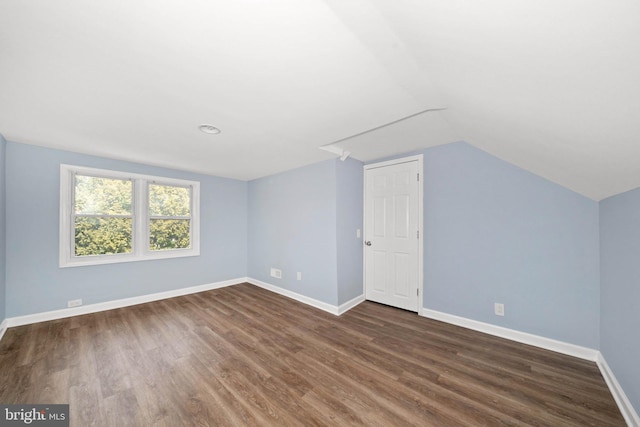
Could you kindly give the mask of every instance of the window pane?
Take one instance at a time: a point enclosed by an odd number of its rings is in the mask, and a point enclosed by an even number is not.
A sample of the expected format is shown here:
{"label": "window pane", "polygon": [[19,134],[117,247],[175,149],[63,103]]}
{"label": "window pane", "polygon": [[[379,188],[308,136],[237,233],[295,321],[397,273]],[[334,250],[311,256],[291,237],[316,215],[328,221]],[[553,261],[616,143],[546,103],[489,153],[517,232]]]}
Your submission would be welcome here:
{"label": "window pane", "polygon": [[178,220],[150,219],[150,250],[157,250],[185,248],[190,248],[190,220]]}
{"label": "window pane", "polygon": [[149,187],[149,212],[151,216],[190,216],[190,199],[191,193],[190,188],[152,184]]}
{"label": "window pane", "polygon": [[75,256],[81,256],[111,254],[128,253],[132,252],[132,218],[82,217],[75,217]]}
{"label": "window pane", "polygon": [[131,214],[133,186],[131,180],[124,180],[75,175],[75,214],[101,214],[105,215],[112,214]]}

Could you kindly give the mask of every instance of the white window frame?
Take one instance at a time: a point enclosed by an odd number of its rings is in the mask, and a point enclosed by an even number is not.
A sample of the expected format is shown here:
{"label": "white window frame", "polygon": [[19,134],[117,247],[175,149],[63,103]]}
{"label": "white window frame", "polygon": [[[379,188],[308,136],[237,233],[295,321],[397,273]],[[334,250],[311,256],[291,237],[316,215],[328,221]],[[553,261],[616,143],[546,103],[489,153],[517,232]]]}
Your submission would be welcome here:
{"label": "white window frame", "polygon": [[[169,178],[71,165],[61,164],[60,169],[60,217],[59,264],[60,268],[69,267],[117,263],[196,256],[200,256],[200,183],[196,181]],[[123,180],[131,180],[133,185],[132,217],[133,215],[132,253],[81,256],[75,256],[74,208],[75,174]],[[178,249],[151,250],[149,246],[149,233],[151,217],[148,207],[148,190],[149,184],[185,187],[191,188],[190,225],[190,248]]]}

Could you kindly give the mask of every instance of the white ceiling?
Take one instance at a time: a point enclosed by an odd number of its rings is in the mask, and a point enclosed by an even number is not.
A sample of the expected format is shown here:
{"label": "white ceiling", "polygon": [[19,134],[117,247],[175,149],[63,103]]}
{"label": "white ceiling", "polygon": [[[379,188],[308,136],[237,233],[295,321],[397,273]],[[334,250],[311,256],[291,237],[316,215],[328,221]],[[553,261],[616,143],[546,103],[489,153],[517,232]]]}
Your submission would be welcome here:
{"label": "white ceiling", "polygon": [[[439,0],[194,0],[174,1],[0,0],[0,132],[9,140],[247,180],[334,157],[317,147],[355,135],[339,144],[363,161],[460,140],[596,200],[640,186],[640,2],[636,0],[487,0],[483,1]],[[222,129],[220,136],[201,134],[196,126],[208,122]],[[416,115],[423,110],[447,108]]]}

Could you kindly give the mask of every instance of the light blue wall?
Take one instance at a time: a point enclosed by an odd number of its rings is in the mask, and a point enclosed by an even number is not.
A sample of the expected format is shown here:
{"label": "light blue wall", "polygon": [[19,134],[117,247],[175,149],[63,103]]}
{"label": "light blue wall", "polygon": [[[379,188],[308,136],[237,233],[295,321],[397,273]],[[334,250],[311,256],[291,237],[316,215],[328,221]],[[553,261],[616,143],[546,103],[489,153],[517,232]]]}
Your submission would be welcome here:
{"label": "light blue wall", "polygon": [[601,274],[601,351],[627,396],[637,411],[640,411],[640,341],[637,334],[640,323],[640,188],[600,201]]}
{"label": "light blue wall", "polygon": [[[249,243],[249,276],[254,278],[332,305],[337,305],[338,301],[336,269],[337,269],[336,232],[336,162],[334,159],[248,182],[249,216],[248,227]],[[282,270],[282,279],[277,279],[269,276],[271,266]],[[302,272],[302,281],[295,280],[297,271]]]}
{"label": "light blue wall", "polygon": [[[599,349],[599,220],[598,203],[492,156],[462,141],[404,155],[424,154],[424,307],[446,313],[592,348]],[[494,302],[505,303],[505,317],[494,315]]]}
{"label": "light blue wall", "polygon": [[6,158],[6,141],[2,135],[0,135],[0,324],[5,319],[6,299],[6,277],[5,273],[6,259],[6,237],[5,214],[5,192],[5,180]]}
{"label": "light blue wall", "polygon": [[[598,203],[496,158],[465,143],[457,143],[426,150],[424,166],[425,276],[424,307],[595,349],[599,348],[599,218]],[[505,303],[505,317],[494,315],[494,302]]]}
{"label": "light blue wall", "polygon": [[[362,227],[362,164],[354,160],[330,160],[246,183],[231,180],[13,143],[0,137],[0,319],[64,308],[67,300],[81,298],[88,304],[249,276],[333,305],[339,305],[362,293],[362,239],[355,238],[355,230]],[[640,189],[604,200],[599,204],[461,142],[419,151],[424,155],[424,307],[439,311],[601,350],[636,409],[640,406],[640,341],[635,338],[635,325],[640,324],[640,285]],[[63,163],[201,181],[201,257],[59,269],[58,260],[59,165]],[[506,317],[493,315],[493,302],[505,303]],[[282,280],[269,277],[269,267],[282,268]],[[296,271],[302,271],[302,281],[295,280]]]}
{"label": "light blue wall", "polygon": [[[8,142],[6,156],[7,202],[6,315],[15,316],[63,308],[69,299],[81,298],[88,304],[247,276],[252,277],[333,305],[341,304],[362,293],[361,239],[355,239],[355,230],[362,227],[362,172],[360,162],[331,160],[246,183]],[[425,307],[435,310],[599,349],[600,317],[598,204],[487,154],[463,142],[424,150],[425,204],[424,227]],[[202,182],[202,249],[201,257],[58,269],[58,208],[60,163],[65,163],[198,180]],[[493,314],[493,302],[505,303],[506,317],[498,317]],[[269,277],[270,266],[283,270],[282,280]],[[296,281],[296,271],[302,272],[302,281]]]}
{"label": "light blue wall", "polygon": [[363,294],[363,248],[362,238],[356,238],[356,230],[363,228],[363,163],[349,158],[345,161],[336,161],[337,209],[337,227],[336,231],[337,247],[337,265],[338,301],[339,305],[349,301]]}
{"label": "light blue wall", "polygon": [[[8,142],[6,154],[6,202],[7,242],[6,271],[6,316],[11,317],[65,308],[68,300],[82,298],[85,305],[243,277],[247,276],[247,183],[238,181],[148,166],[21,144]],[[58,268],[59,222],[59,168],[61,163],[201,181],[201,255],[197,257],[66,268]]]}

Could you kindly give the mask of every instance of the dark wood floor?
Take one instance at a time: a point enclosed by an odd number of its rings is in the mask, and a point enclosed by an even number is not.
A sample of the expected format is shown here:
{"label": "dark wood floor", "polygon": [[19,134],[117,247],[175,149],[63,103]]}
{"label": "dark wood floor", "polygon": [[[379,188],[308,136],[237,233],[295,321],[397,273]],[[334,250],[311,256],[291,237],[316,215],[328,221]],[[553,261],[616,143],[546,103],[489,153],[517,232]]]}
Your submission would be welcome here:
{"label": "dark wood floor", "polygon": [[595,364],[420,317],[411,313],[367,301],[339,318],[245,283],[226,288],[115,310],[9,329],[0,343],[0,403],[70,403],[71,426],[290,425],[357,425],[492,426],[509,425],[558,426],[621,426],[626,425]]}

